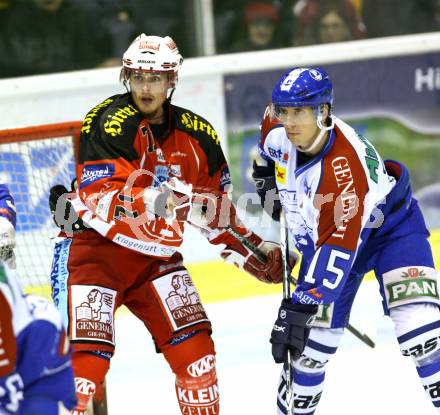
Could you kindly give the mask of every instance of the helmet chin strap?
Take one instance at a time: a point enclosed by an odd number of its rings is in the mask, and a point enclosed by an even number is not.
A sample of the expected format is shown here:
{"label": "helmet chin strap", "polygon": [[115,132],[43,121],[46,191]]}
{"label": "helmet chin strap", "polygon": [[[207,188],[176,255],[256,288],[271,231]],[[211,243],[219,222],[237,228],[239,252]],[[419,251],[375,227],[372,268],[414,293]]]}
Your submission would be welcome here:
{"label": "helmet chin strap", "polygon": [[171,90],[171,91],[167,99],[171,102],[172,97],[175,91],[175,87],[174,86]]}
{"label": "helmet chin strap", "polygon": [[327,136],[327,132],[332,129],[334,128],[334,119],[332,115],[330,115],[331,122],[330,126],[327,126],[323,124],[323,117],[320,113],[317,117],[317,125],[320,130],[319,134],[318,135],[313,142],[308,148],[300,150],[301,151],[305,153],[309,153],[316,149],[322,142]]}
{"label": "helmet chin strap", "polygon": [[131,88],[129,88],[129,84],[127,80],[125,78],[123,81],[123,84],[127,92],[129,93],[131,92]]}

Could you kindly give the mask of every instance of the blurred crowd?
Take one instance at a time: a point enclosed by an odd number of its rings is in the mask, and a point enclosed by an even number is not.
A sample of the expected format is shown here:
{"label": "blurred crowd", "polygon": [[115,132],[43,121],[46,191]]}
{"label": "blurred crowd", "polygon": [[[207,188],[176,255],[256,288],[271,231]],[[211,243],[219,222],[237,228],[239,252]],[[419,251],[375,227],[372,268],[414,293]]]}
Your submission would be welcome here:
{"label": "blurred crowd", "polygon": [[143,32],[160,36],[171,35],[177,40],[182,53],[188,56],[195,55],[194,51],[186,49],[192,43],[186,39],[192,37],[191,21],[186,22],[174,1],[152,0],[0,0],[0,78],[120,65],[122,54],[130,43],[139,33]]}
{"label": "blurred crowd", "polygon": [[253,51],[265,49],[318,44],[425,32],[440,31],[440,0],[273,0],[269,1],[223,0],[214,0],[214,11],[217,39],[217,53],[225,53],[243,51]]}
{"label": "blurred crowd", "polygon": [[[171,35],[176,41],[183,55],[187,57],[199,55],[196,26],[200,23],[195,21],[197,2],[189,0],[170,1],[153,0],[0,0],[0,78],[119,65],[122,53],[133,38],[141,32],[162,36]],[[212,0],[213,7],[217,53],[228,53],[337,42],[369,38],[436,31],[440,31],[440,0],[262,0],[258,1],[240,0]]]}

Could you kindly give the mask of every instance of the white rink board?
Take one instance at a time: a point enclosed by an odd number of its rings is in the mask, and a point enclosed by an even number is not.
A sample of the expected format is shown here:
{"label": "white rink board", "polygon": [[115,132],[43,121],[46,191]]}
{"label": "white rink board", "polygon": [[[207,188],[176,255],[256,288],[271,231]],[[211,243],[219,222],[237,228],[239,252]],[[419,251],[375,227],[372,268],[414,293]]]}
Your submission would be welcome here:
{"label": "white rink board", "polygon": [[[426,397],[411,359],[401,356],[390,320],[382,316],[376,281],[363,283],[355,305],[351,323],[372,335],[377,344],[376,349],[371,349],[347,332],[335,357],[328,365],[325,391],[315,415],[432,415],[437,413]],[[272,362],[268,338],[280,300],[279,296],[267,296],[205,305],[214,327],[214,336],[217,352],[217,366],[220,385],[222,415],[254,414],[259,415],[276,415],[276,391],[280,367]],[[108,389],[109,415],[146,414],[177,415],[179,411],[174,390],[174,378],[162,355],[156,354],[149,334],[142,324],[128,313],[121,313],[116,323],[117,350],[107,379]]]}

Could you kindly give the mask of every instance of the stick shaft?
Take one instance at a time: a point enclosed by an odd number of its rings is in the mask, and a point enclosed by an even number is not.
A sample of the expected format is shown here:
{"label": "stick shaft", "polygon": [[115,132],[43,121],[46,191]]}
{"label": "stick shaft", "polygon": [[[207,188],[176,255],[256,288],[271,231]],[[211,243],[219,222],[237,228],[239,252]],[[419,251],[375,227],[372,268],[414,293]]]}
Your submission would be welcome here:
{"label": "stick shaft", "polygon": [[[283,265],[283,299],[288,299],[289,301],[291,296],[290,287],[289,248],[288,231],[284,212],[281,212],[280,219],[280,242]],[[287,410],[289,415],[294,415],[294,397],[292,381],[292,358],[290,349],[288,349],[285,363],[286,381],[286,400]]]}

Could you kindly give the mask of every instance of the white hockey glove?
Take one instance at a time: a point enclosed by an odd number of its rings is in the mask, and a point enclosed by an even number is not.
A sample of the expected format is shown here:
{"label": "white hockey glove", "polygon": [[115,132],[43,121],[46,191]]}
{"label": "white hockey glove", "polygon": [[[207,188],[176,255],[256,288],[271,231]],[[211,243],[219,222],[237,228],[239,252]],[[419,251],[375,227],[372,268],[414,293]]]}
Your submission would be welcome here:
{"label": "white hockey glove", "polygon": [[158,188],[148,188],[144,190],[142,197],[149,220],[153,220],[156,216],[168,219],[176,219],[180,221],[186,221],[190,215],[192,207],[191,202],[192,196],[192,186],[190,183],[189,185],[173,177],[168,181],[164,183]]}
{"label": "white hockey glove", "polygon": [[15,231],[14,227],[10,221],[4,217],[0,217],[0,260],[5,261],[10,268],[15,269],[16,267],[16,263],[14,250],[15,246]]}
{"label": "white hockey glove", "polygon": [[187,184],[174,177],[168,181],[163,183],[159,189],[151,188],[146,188],[143,194],[143,199],[147,213],[152,220],[156,216],[183,221],[187,221],[195,226],[209,231],[215,229],[224,228],[237,221],[234,208],[226,193],[206,188],[193,188],[192,184]]}

